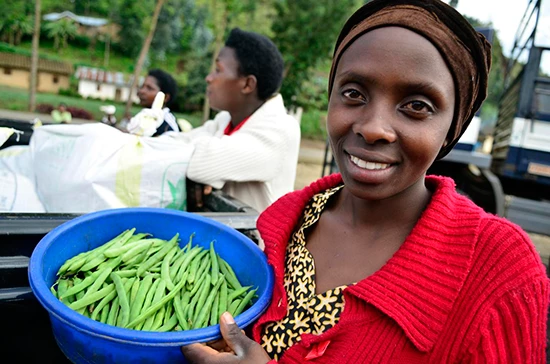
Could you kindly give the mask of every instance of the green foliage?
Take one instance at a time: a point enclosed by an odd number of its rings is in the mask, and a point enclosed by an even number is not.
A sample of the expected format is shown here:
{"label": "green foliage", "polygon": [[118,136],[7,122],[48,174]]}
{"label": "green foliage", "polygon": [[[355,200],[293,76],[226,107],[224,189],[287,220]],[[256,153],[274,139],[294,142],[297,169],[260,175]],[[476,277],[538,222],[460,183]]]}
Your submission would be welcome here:
{"label": "green foliage", "polygon": [[56,50],[63,49],[67,48],[68,40],[75,38],[78,33],[78,27],[72,20],[67,18],[64,18],[59,20],[45,23],[43,28],[49,38],[53,39],[54,43],[54,49]]}
{"label": "green foliage", "polygon": [[152,16],[155,4],[153,0],[143,0],[138,2],[133,0],[120,0],[120,5],[117,12],[113,15],[113,19],[120,27],[118,36],[119,40],[116,46],[123,53],[133,58],[139,54],[142,45],[147,33],[150,17]]}
{"label": "green foliage", "polygon": [[356,0],[319,0],[314,2],[307,0],[282,0],[275,2],[276,15],[272,27],[274,39],[285,59],[285,69],[286,73],[281,92],[286,102],[293,105],[300,104],[299,99],[294,96],[302,94],[306,82],[311,76],[312,71],[316,69],[322,61],[330,59],[332,50],[340,29],[347,18],[356,8]]}
{"label": "green foliage", "polygon": [[326,111],[318,109],[311,108],[304,111],[302,116],[300,125],[301,131],[301,136],[303,139],[324,140],[327,138],[326,125]]}

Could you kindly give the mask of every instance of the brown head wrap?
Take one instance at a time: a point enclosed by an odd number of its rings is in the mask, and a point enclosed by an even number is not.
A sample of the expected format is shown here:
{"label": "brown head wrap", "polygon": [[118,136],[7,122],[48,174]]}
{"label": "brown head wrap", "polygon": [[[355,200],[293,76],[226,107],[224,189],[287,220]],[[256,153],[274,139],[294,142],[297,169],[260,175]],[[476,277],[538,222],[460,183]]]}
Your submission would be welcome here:
{"label": "brown head wrap", "polygon": [[448,143],[441,150],[437,158],[443,158],[458,141],[486,97],[488,78],[491,62],[491,46],[483,35],[475,31],[463,16],[450,6],[438,0],[375,0],[362,7],[351,16],[344,26],[337,40],[329,80],[329,99],[331,93],[338,63],[342,55],[349,46],[362,35],[377,28],[392,26],[402,27],[417,33],[430,41],[439,51],[446,63],[454,80],[456,100],[453,120],[447,137]]}

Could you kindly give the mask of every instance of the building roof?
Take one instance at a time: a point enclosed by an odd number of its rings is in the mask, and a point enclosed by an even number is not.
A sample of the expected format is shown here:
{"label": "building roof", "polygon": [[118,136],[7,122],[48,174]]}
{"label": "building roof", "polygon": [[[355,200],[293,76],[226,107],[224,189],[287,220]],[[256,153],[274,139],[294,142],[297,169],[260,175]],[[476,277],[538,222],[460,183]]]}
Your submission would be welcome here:
{"label": "building roof", "polygon": [[[131,86],[133,78],[133,75],[125,74],[121,72],[114,72],[106,71],[101,69],[82,66],[79,66],[75,73],[75,77],[79,80],[86,80],[104,84],[113,84],[120,87],[127,86]],[[139,80],[139,84],[143,83],[144,77],[142,76]]]}
{"label": "building roof", "polygon": [[[28,70],[30,71],[31,67],[31,57],[24,55],[12,53],[4,53],[0,52],[0,67],[5,67]],[[72,64],[60,61],[39,58],[38,65],[38,71],[45,72],[55,73],[59,74],[68,75],[72,74],[73,68]]]}
{"label": "building roof", "polygon": [[43,17],[44,20],[52,21],[56,21],[63,18],[69,18],[82,25],[92,27],[99,27],[107,24],[109,19],[100,18],[96,18],[92,17],[75,15],[75,14],[69,11],[64,11],[61,13],[53,13],[45,14]]}

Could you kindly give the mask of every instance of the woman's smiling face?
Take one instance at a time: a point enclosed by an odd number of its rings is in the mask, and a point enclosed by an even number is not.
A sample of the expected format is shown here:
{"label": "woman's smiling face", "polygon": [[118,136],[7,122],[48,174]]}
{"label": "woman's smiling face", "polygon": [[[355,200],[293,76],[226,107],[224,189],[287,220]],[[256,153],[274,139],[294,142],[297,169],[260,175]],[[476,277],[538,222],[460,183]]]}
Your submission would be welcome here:
{"label": "woman's smiling face", "polygon": [[453,118],[455,95],[453,79],[441,55],[429,41],[416,33],[400,27],[384,27],[367,32],[354,41],[343,54],[338,64],[328,110],[327,127],[333,151],[346,187],[355,196],[368,200],[378,200],[395,196],[415,185],[424,183],[423,178],[444,143]]}

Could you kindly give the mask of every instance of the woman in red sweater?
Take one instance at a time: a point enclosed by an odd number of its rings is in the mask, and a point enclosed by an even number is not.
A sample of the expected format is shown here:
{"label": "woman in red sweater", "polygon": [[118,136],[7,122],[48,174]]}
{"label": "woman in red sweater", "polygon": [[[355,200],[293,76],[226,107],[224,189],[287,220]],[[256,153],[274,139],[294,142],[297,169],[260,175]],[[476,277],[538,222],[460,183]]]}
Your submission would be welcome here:
{"label": "woman in red sweater", "polygon": [[438,0],[374,0],[357,11],[346,23],[337,41],[329,81],[328,133],[341,175],[331,175],[281,198],[260,215],[258,225],[268,258],[275,271],[275,286],[271,306],[252,328],[252,340],[243,335],[227,312],[221,319],[221,331],[230,352],[196,344],[181,349],[189,360],[199,363],[304,363],[545,363],[546,323],[549,283],[539,256],[526,234],[516,224],[487,213],[456,192],[452,179],[425,175],[433,161],[446,155],[457,142],[485,98],[491,56],[489,43],[453,8]]}

